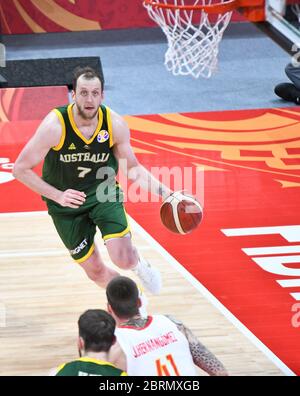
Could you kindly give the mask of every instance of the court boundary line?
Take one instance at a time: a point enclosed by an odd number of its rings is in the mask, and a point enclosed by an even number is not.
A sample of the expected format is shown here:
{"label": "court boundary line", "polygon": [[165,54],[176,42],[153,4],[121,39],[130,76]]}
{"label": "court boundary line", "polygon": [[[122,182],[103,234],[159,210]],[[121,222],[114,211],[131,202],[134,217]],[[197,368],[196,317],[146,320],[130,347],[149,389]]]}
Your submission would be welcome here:
{"label": "court boundary line", "polygon": [[199,291],[207,301],[208,301],[227,319],[258,349],[278,368],[287,376],[296,376],[296,374],[281,360],[261,341],[232,313],[199,281],[188,271],[168,252],[142,227],[130,216],[130,220],[132,223],[132,228],[141,233],[148,242],[152,245],[154,249],[162,255],[167,262]]}
{"label": "court boundary line", "polygon": [[[130,216],[129,217],[132,228],[141,234],[145,239],[157,252],[161,254],[168,263],[201,293],[201,295],[215,307],[226,318],[258,349],[278,368],[287,376],[296,376],[296,374],[282,361],[261,341],[232,313],[199,281],[188,271],[168,252],[141,226]],[[19,217],[48,215],[48,211],[35,211],[29,212],[12,212],[0,213],[0,218],[11,217]]]}

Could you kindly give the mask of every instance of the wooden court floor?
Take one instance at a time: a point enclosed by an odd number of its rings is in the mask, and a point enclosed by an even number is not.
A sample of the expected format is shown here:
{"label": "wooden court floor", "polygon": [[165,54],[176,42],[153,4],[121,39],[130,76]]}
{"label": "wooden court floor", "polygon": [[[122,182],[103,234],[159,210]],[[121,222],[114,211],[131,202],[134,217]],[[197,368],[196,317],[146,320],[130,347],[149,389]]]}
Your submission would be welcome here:
{"label": "wooden court floor", "polygon": [[[56,234],[50,218],[46,213],[37,212],[24,214],[0,214],[0,308],[2,316],[0,323],[1,346],[0,351],[0,375],[47,375],[51,368],[77,357],[77,318],[88,308],[106,308],[105,293],[89,280],[79,266],[73,262]],[[148,312],[171,314],[184,322],[199,338],[223,363],[231,375],[246,376],[266,375],[275,376],[282,375],[281,371],[227,319],[186,279],[150,244],[148,239],[133,224],[134,242],[143,255],[161,270],[164,284],[162,293],[158,296],[148,296],[149,301]],[[99,235],[98,239],[104,259],[109,261],[108,256]],[[125,274],[131,276],[131,272]]]}

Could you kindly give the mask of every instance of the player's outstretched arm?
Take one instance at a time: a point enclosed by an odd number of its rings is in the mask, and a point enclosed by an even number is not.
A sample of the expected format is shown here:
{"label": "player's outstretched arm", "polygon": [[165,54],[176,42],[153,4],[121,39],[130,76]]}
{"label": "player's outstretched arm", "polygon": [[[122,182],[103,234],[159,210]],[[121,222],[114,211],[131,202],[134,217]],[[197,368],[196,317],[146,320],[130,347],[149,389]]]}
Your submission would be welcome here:
{"label": "player's outstretched arm", "polygon": [[164,199],[169,196],[172,192],[168,187],[164,185],[158,180],[145,168],[139,163],[134,153],[130,143],[130,131],[127,124],[123,118],[115,112],[111,111],[112,124],[114,140],[114,153],[122,170],[130,180],[138,184],[142,189],[163,197]]}
{"label": "player's outstretched arm", "polygon": [[15,163],[13,171],[14,177],[34,191],[58,203],[63,206],[67,206],[75,208],[79,207],[85,200],[84,193],[74,190],[61,191],[50,185],[41,179],[33,170],[45,157],[51,148],[57,146],[60,141],[62,132],[61,125],[57,116],[54,112],[50,112],[41,123],[34,135],[25,146],[19,155]]}
{"label": "player's outstretched arm", "polygon": [[227,371],[221,362],[217,359],[215,355],[208,350],[197,338],[192,332],[192,331],[185,326],[182,322],[170,316],[167,317],[174,322],[178,328],[186,337],[189,343],[190,350],[195,364],[197,366],[203,370],[211,376],[229,376]]}

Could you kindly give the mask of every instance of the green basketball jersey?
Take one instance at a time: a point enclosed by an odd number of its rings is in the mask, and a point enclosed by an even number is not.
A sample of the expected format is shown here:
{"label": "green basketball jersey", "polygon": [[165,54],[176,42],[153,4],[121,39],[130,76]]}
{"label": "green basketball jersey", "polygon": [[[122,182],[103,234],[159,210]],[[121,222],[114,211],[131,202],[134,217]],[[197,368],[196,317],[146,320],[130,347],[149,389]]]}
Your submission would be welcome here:
{"label": "green basketball jersey", "polygon": [[42,178],[51,185],[62,191],[69,189],[75,189],[87,193],[95,190],[99,183],[107,178],[107,167],[116,174],[118,170],[118,164],[112,150],[113,144],[113,140],[110,109],[102,104],[98,111],[98,124],[93,136],[89,139],[85,138],[77,127],[74,120],[72,110],[74,104],[71,104],[54,109],[62,125],[62,135],[59,144],[51,149],[46,156],[44,161]]}
{"label": "green basketball jersey", "polygon": [[83,357],[77,360],[61,365],[58,369],[56,376],[127,376],[127,373],[116,367],[112,364],[105,361],[102,361],[87,357]]}

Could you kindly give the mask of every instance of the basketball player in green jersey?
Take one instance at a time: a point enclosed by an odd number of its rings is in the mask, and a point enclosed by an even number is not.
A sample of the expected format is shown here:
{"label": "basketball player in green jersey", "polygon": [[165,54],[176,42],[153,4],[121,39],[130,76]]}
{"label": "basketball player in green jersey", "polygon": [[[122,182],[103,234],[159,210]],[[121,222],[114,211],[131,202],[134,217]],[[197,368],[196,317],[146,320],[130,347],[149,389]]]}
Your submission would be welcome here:
{"label": "basketball player in green jersey", "polygon": [[[132,244],[130,230],[122,200],[122,192],[115,180],[119,162],[126,164],[124,171],[128,177],[143,189],[153,192],[165,198],[172,192],[157,180],[138,162],[130,144],[130,131],[122,117],[102,104],[103,98],[103,82],[92,68],[82,68],[74,73],[73,96],[74,103],[54,109],[42,121],[35,134],[23,149],[16,161],[13,172],[14,177],[42,196],[45,201],[58,233],[74,260],[78,262],[90,278],[100,286],[105,287],[110,280],[119,273],[105,265],[94,242],[96,227],[100,229],[112,262],[122,269],[131,269],[138,275],[145,288],[152,293],[159,293],[161,286],[160,273],[143,259]],[[39,177],[32,169],[44,159],[43,176]],[[114,203],[106,197],[115,196]]]}
{"label": "basketball player in green jersey", "polygon": [[91,309],[82,314],[78,321],[79,332],[78,347],[80,358],[76,360],[60,365],[57,369],[51,370],[51,375],[62,376],[125,376],[128,374],[107,361],[109,352],[111,347],[115,341],[115,337],[114,334],[116,323],[113,317],[104,310],[96,309]]}

